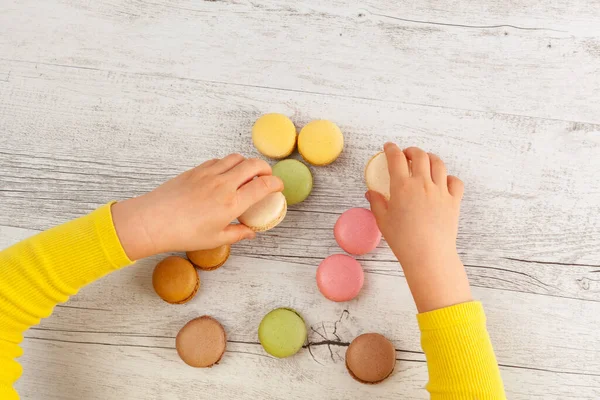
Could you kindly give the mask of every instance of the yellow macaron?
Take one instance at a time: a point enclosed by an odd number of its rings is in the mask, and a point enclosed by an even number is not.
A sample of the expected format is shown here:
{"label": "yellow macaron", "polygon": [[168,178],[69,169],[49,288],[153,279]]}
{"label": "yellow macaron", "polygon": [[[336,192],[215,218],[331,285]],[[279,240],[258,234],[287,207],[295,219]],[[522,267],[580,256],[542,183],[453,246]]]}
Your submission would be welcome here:
{"label": "yellow macaron", "polygon": [[252,129],[252,138],[254,145],[259,152],[264,155],[271,158],[280,159],[287,157],[294,151],[297,138],[295,126],[289,118],[281,114],[272,113],[261,116],[255,123]]}
{"label": "yellow macaron", "polygon": [[344,140],[343,134],[337,125],[330,121],[324,120],[316,120],[308,123],[301,131],[298,137],[298,149],[303,158],[312,165],[319,166],[324,166],[329,164],[336,160],[343,150]]}

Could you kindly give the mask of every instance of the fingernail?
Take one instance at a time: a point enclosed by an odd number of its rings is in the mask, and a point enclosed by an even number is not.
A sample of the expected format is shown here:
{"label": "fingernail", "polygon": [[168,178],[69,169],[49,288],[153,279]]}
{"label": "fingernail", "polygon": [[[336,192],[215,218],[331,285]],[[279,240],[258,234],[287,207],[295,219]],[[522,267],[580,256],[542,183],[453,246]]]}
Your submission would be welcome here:
{"label": "fingernail", "polygon": [[384,145],[384,149],[385,149],[390,146],[394,144],[391,142],[386,142]]}

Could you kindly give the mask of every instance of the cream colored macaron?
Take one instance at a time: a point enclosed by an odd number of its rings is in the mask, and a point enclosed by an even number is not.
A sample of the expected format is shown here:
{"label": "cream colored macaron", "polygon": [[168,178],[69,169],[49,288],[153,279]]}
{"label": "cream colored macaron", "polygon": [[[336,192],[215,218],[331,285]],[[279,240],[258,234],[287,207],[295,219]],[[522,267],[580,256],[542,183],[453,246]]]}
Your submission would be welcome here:
{"label": "cream colored macaron", "polygon": [[368,189],[381,193],[386,199],[390,200],[390,178],[386,156],[384,152],[379,152],[368,161],[365,170],[365,180]]}
{"label": "cream colored macaron", "polygon": [[337,125],[330,121],[324,120],[316,120],[310,122],[302,128],[298,137],[298,151],[306,161],[315,166],[324,166],[330,164],[337,159],[343,150],[344,140],[343,134]]}
{"label": "cream colored macaron", "polygon": [[264,155],[271,158],[280,159],[287,157],[294,151],[297,139],[296,128],[289,118],[281,114],[272,113],[261,116],[255,123],[252,129],[252,138],[254,145],[259,152]]}
{"label": "cream colored macaron", "polygon": [[276,192],[270,194],[262,200],[251,207],[238,218],[239,222],[247,226],[255,232],[260,232],[270,230],[279,224],[285,217],[287,210],[287,203],[284,195],[280,192]]}

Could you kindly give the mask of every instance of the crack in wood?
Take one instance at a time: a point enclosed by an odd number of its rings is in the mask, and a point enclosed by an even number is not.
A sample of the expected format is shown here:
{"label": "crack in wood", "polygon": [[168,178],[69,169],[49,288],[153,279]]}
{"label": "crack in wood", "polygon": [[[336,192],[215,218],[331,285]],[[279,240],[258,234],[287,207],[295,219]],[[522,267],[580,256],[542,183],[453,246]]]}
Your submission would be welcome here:
{"label": "crack in wood", "polygon": [[88,307],[84,307],[74,306],[62,304],[57,304],[56,307],[59,308],[79,309],[84,310],[99,311],[112,312],[112,310],[108,309],[98,308]]}
{"label": "crack in wood", "polygon": [[509,257],[500,257],[503,259],[520,262],[526,263],[530,263],[546,265],[551,265],[572,266],[591,267],[593,268],[600,267],[600,265],[591,264],[571,263],[558,262],[546,261],[528,260]]}
{"label": "crack in wood", "polygon": [[424,363],[428,362],[425,360],[418,360],[410,359],[396,358],[396,361],[411,362]]}
{"label": "crack in wood", "polygon": [[518,274],[524,276],[525,276],[542,285],[544,286],[537,286],[543,289],[548,290],[548,288],[553,288],[551,289],[560,290],[557,288],[552,286],[545,283],[529,274],[524,272],[511,270],[497,267],[485,266],[474,265],[468,264],[464,264],[465,267],[480,268],[484,269],[501,271],[511,273]]}
{"label": "crack in wood", "polygon": [[306,347],[308,350],[310,355],[315,362],[323,366],[324,364],[317,360],[312,351],[311,345],[309,341],[308,343],[305,347],[304,345],[303,348]]}
{"label": "crack in wood", "polygon": [[45,341],[76,344],[95,345],[106,346],[123,347],[146,348],[166,349],[173,350],[176,348],[174,347],[157,346],[149,345],[124,344],[118,344],[102,342],[75,341],[70,340],[49,338],[44,338],[29,336],[25,336],[26,339],[40,340]]}
{"label": "crack in wood", "polygon": [[342,318],[346,315],[346,319],[348,319],[350,315],[349,311],[348,309],[344,309],[341,314],[339,319],[334,323],[334,326],[333,335],[336,336],[337,340],[341,342],[341,338],[337,334],[338,323],[341,323]]}
{"label": "crack in wood", "polygon": [[551,29],[552,28],[544,28],[522,27],[509,24],[489,25],[478,25],[456,24],[439,22],[422,20],[417,20],[398,17],[389,15],[370,12],[370,14],[375,16],[408,22],[420,24],[465,28],[482,29],[514,28],[512,29],[531,31],[548,31],[565,33],[567,31]]}
{"label": "crack in wood", "polygon": [[565,371],[560,371],[548,369],[532,367],[521,366],[506,364],[501,364],[497,364],[501,367],[519,369],[529,370],[536,371],[553,373],[573,375],[600,377],[600,374],[592,373],[579,372]]}

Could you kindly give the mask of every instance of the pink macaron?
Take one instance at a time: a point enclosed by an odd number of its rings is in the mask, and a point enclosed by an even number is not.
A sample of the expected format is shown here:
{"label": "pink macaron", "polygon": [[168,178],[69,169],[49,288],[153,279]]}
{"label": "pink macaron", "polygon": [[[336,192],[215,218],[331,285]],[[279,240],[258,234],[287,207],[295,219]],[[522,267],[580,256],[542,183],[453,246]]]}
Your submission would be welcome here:
{"label": "pink macaron", "polygon": [[317,270],[316,278],[318,287],[320,291],[327,299],[338,302],[342,302],[351,300],[357,296],[363,286],[364,280],[364,273],[362,267],[358,261],[347,255],[341,254],[336,254],[328,257],[321,262]]}
{"label": "pink macaron", "polygon": [[375,217],[370,210],[363,208],[353,208],[344,212],[338,219],[334,227],[334,236],[337,242],[342,249],[351,254],[358,255],[363,255],[375,249],[380,242],[382,236],[377,224]]}

